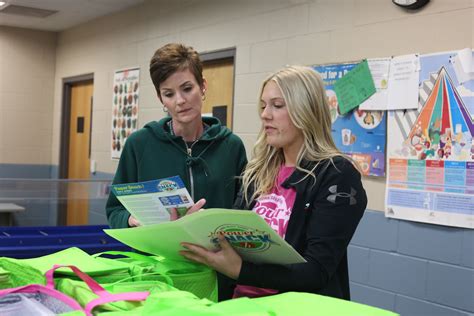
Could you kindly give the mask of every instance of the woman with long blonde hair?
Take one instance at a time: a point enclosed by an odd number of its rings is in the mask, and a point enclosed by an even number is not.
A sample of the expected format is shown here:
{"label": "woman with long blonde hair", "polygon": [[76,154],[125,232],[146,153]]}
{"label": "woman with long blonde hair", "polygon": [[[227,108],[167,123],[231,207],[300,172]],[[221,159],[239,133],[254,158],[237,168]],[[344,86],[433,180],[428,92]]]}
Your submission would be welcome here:
{"label": "woman with long blonde hair", "polygon": [[262,127],[253,151],[253,157],[244,170],[242,190],[233,208],[252,210],[264,218],[269,225],[304,257],[307,262],[288,265],[259,264],[243,261],[226,240],[221,238],[221,251],[212,252],[193,244],[183,243],[187,250],[182,252],[185,257],[208,265],[235,281],[237,285],[229,292],[234,297],[255,297],[290,291],[316,293],[350,300],[347,255],[347,248],[366,207],[367,199],[358,169],[351,160],[336,148],[331,135],[331,119],[323,82],[319,74],[309,67],[289,66],[271,75],[263,82],[259,100],[259,110]]}

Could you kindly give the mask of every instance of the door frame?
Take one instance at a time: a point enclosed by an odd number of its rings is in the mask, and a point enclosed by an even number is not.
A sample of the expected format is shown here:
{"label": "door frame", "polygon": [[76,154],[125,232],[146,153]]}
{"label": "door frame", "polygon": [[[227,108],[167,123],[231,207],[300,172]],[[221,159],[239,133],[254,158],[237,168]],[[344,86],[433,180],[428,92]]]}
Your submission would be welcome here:
{"label": "door frame", "polygon": [[[71,104],[71,94],[72,86],[79,83],[85,82],[94,81],[94,77],[93,73],[71,77],[63,78],[62,83],[62,98],[61,121],[60,147],[59,168],[59,179],[67,179],[68,170],[69,148],[70,126]],[[92,127],[92,116],[90,125],[92,129]]]}
{"label": "door frame", "polygon": [[234,103],[235,97],[235,79],[236,69],[235,65],[236,61],[236,47],[227,48],[218,50],[199,53],[201,60],[203,64],[203,67],[207,65],[215,62],[219,62],[229,60],[233,61],[233,79],[232,100],[232,108],[231,117],[232,117],[229,128],[231,130],[233,130],[235,102]]}
{"label": "door frame", "polygon": [[[85,82],[94,82],[94,73],[62,78],[62,90],[61,113],[60,145],[59,152],[58,179],[67,179],[69,163],[69,148],[70,126],[71,104],[71,93],[73,85]],[[57,222],[58,225],[66,225],[67,221],[67,216],[66,212],[67,208],[67,204],[61,203],[58,205]],[[67,191],[61,187],[58,191],[58,200],[62,200]],[[91,111],[91,122],[90,127],[92,130],[92,108]],[[90,137],[92,137],[91,133]]]}

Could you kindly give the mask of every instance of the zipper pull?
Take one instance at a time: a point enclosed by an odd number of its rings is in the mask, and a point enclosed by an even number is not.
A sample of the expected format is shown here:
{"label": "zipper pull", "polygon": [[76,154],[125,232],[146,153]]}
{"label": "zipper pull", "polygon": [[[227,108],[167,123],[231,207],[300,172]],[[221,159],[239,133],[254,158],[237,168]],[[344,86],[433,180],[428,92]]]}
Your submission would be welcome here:
{"label": "zipper pull", "polygon": [[187,154],[191,157],[192,155],[192,148],[189,148],[188,146],[187,150]]}

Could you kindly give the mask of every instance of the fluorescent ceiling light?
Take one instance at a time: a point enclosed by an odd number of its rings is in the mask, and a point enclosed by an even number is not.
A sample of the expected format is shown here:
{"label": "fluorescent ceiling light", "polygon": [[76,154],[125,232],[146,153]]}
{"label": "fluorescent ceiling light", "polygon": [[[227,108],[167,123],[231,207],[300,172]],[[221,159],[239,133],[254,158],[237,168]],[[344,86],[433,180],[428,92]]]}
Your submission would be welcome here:
{"label": "fluorescent ceiling light", "polygon": [[4,6],[6,3],[5,1],[0,1],[0,7]]}

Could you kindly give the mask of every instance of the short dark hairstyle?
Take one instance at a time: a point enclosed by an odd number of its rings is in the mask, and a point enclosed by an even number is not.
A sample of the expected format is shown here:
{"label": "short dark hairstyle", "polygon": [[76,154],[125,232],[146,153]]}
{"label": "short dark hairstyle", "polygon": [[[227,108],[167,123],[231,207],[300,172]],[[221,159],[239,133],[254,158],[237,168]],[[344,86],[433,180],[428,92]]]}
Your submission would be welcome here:
{"label": "short dark hairstyle", "polygon": [[159,97],[161,98],[159,87],[170,76],[177,71],[189,69],[193,74],[200,87],[203,85],[202,64],[198,53],[194,49],[193,47],[188,46],[178,43],[169,43],[156,50],[150,62],[150,74],[151,78]]}

